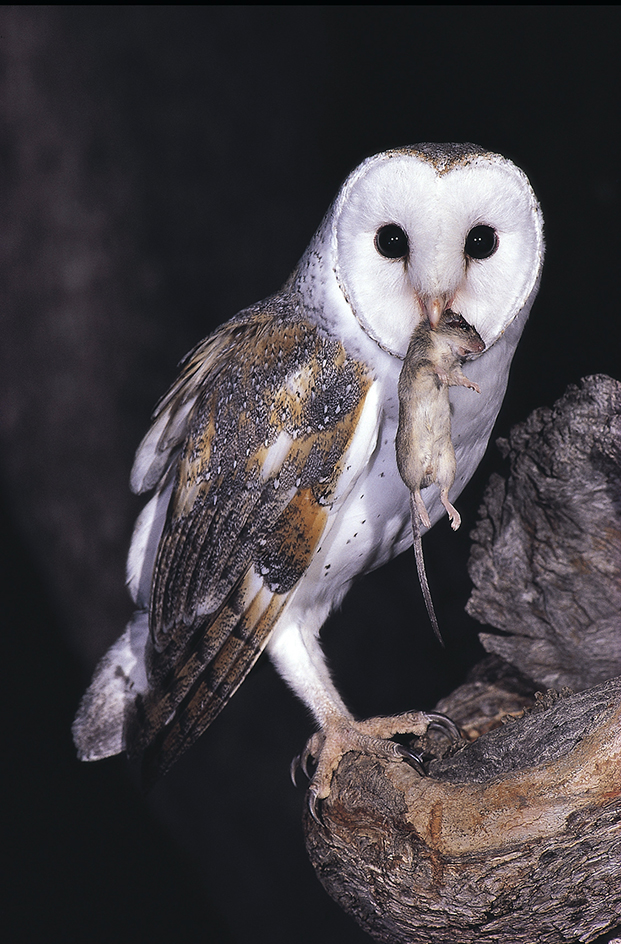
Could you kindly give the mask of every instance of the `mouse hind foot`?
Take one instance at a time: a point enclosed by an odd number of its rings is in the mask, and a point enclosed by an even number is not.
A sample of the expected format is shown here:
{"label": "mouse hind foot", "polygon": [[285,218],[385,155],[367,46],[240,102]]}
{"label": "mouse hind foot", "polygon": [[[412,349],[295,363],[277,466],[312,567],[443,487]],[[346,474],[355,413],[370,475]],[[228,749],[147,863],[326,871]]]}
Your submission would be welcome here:
{"label": "mouse hind foot", "polygon": [[451,503],[448,498],[448,488],[441,490],[440,496],[442,503],[446,510],[449,517],[452,529],[457,530],[461,524],[461,517],[459,513]]}

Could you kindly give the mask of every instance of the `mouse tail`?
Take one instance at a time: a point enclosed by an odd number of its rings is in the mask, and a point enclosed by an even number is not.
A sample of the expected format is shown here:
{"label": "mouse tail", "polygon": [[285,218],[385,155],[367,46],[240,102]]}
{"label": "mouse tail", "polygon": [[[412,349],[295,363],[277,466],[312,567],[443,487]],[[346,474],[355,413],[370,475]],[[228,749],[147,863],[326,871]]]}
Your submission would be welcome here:
{"label": "mouse tail", "polygon": [[442,646],[445,646],[439,627],[435,611],[427,578],[422,548],[422,541],[418,516],[418,510],[414,498],[411,492],[410,497],[410,506],[413,537],[413,548],[419,580],[429,618],[436,636]]}

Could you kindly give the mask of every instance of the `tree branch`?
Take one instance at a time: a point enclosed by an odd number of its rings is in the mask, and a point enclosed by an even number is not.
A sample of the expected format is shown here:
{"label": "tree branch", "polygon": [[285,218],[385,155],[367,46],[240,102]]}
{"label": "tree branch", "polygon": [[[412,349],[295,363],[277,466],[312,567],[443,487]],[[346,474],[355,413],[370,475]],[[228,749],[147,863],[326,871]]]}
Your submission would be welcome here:
{"label": "tree branch", "polygon": [[482,634],[484,648],[499,655],[543,686],[582,689],[621,673],[621,385],[609,377],[599,376],[584,378],[580,387],[571,386],[552,409],[540,408],[512,431],[508,440],[499,440],[500,449],[509,459],[511,470],[507,481],[494,475],[488,486],[473,539],[469,569],[475,588],[466,609],[472,616],[510,635],[506,637]]}
{"label": "tree branch", "polygon": [[[466,683],[437,706],[458,722],[471,742],[451,756],[432,761],[425,779],[406,765],[352,753],[343,758],[322,808],[323,827],[305,816],[308,854],[326,890],[377,940],[394,944],[443,944],[447,941],[520,944],[592,941],[621,923],[621,679],[604,680],[621,673],[621,385],[606,377],[591,377],[569,390],[553,409],[539,409],[500,446],[511,463],[508,479],[492,478],[475,532],[470,567],[475,587],[467,609],[508,635],[481,635],[490,656],[476,667]],[[536,694],[537,688],[569,685],[581,692]]]}

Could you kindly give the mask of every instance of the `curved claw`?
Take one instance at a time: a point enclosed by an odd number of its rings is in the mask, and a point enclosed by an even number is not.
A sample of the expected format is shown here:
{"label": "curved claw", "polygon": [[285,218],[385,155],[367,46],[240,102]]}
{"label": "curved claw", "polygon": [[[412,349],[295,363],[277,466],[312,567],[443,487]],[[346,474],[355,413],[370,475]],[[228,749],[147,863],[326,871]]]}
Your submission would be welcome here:
{"label": "curved claw", "polygon": [[308,769],[308,761],[316,756],[315,753],[316,746],[314,742],[315,736],[309,739],[309,740],[300,754],[294,757],[290,765],[290,775],[294,786],[297,786],[296,777],[297,771],[300,769],[308,780],[312,780],[312,775]]}
{"label": "curved claw", "polygon": [[319,799],[316,791],[311,788],[308,791],[308,806],[309,812],[314,821],[320,826],[325,828],[325,825],[321,816],[320,807],[317,805],[321,802]]}
{"label": "curved claw", "polygon": [[401,745],[396,745],[398,754],[414,769],[422,776],[427,776],[427,773],[424,767],[422,759],[422,754],[411,750]]}
{"label": "curved claw", "polygon": [[308,763],[309,759],[313,756],[307,743],[300,757],[300,767],[302,771],[308,780],[310,780],[312,776],[308,769]]}
{"label": "curved claw", "polygon": [[301,766],[301,759],[300,755],[296,755],[291,761],[289,771],[291,780],[294,786],[297,788],[296,775]]}
{"label": "curved claw", "polygon": [[297,782],[296,777],[298,770],[301,770],[308,780],[311,780],[311,775],[308,770],[307,763],[310,755],[306,750],[301,754],[295,756],[292,760],[290,766],[290,775],[293,785],[297,787]]}
{"label": "curved claw", "polygon": [[427,712],[426,714],[429,719],[428,729],[440,731],[449,737],[451,741],[461,741],[461,732],[455,723],[447,716],[441,713],[435,712]]}

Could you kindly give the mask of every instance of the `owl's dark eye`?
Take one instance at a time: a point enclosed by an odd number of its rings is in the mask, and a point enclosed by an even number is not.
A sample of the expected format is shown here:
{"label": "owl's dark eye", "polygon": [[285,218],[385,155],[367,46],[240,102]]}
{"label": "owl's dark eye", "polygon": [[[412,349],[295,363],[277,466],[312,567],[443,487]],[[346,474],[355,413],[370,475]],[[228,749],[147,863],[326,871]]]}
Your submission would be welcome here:
{"label": "owl's dark eye", "polygon": [[409,249],[409,242],[406,234],[400,227],[395,224],[388,224],[380,227],[375,236],[375,245],[379,253],[385,257],[391,259],[401,259],[407,256]]}
{"label": "owl's dark eye", "polygon": [[466,238],[464,251],[466,255],[472,259],[481,260],[488,258],[494,254],[498,246],[498,237],[496,231],[491,227],[487,225],[477,225],[471,229]]}

